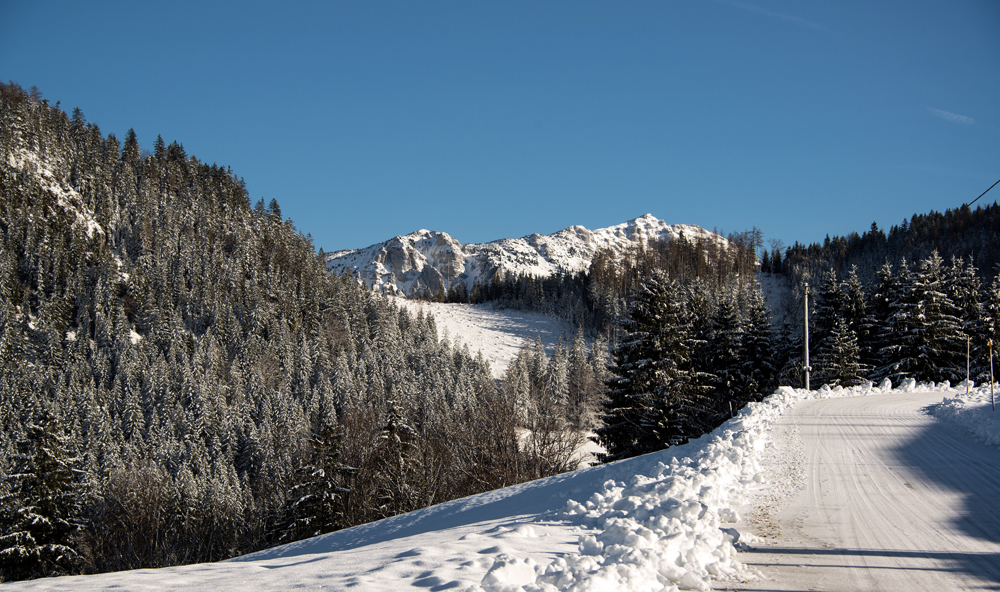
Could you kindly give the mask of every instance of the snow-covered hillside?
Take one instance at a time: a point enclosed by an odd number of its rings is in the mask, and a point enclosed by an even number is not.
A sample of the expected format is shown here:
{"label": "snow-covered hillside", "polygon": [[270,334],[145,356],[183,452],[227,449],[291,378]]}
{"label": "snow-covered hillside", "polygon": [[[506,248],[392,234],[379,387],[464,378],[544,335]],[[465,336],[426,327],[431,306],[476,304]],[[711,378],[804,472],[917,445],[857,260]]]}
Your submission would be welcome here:
{"label": "snow-covered hillside", "polygon": [[526,341],[540,338],[548,356],[552,355],[559,337],[568,348],[577,330],[565,322],[551,316],[536,313],[496,309],[490,303],[477,305],[436,303],[398,298],[397,303],[415,314],[421,311],[434,317],[440,339],[446,338],[455,344],[468,346],[473,355],[481,353],[488,363],[495,378],[501,377]]}
{"label": "snow-covered hillside", "polygon": [[801,312],[797,307],[797,303],[791,289],[787,276],[768,273],[758,273],[756,277],[761,291],[771,315],[771,323],[773,327],[779,328],[786,324],[796,326],[801,324]]}
{"label": "snow-covered hillside", "polygon": [[462,282],[470,289],[476,281],[489,281],[497,272],[546,276],[558,271],[575,272],[586,270],[596,252],[606,248],[619,255],[640,243],[647,244],[659,240],[672,240],[682,236],[691,241],[704,240],[726,244],[726,239],[699,226],[679,224],[672,225],[647,214],[622,224],[597,230],[589,230],[581,226],[573,226],[549,235],[533,234],[525,237],[503,239],[483,244],[463,244],[445,232],[422,230],[358,250],[338,251],[327,255],[327,267],[333,273],[355,275],[369,287],[400,295],[409,296],[426,291],[433,294]]}
{"label": "snow-covered hillside", "polygon": [[12,150],[7,153],[7,164],[14,170],[37,183],[42,192],[53,197],[54,201],[46,213],[54,218],[66,220],[70,226],[81,228],[91,240],[97,235],[103,235],[104,231],[95,219],[94,214],[84,204],[84,199],[65,178],[61,178],[53,172],[53,163],[46,161],[36,153],[28,150]]}

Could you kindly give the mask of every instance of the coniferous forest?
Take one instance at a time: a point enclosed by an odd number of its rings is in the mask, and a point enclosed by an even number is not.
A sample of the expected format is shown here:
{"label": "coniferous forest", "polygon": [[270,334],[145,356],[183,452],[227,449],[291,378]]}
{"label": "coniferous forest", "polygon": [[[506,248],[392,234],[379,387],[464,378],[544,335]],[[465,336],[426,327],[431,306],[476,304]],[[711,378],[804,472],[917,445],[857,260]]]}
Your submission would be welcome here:
{"label": "coniferous forest", "polygon": [[146,155],[134,134],[107,137],[78,110],[70,114],[12,83],[0,86],[0,548],[0,580],[213,561],[568,469],[567,447],[557,438],[519,440],[515,402],[497,387],[484,360],[439,339],[432,318],[407,313],[348,279],[328,275],[312,243],[281,215],[277,202],[252,204],[242,180],[230,170],[187,155],[181,144],[157,139]]}
{"label": "coniferous forest", "polygon": [[878,230],[809,247],[764,249],[759,229],[729,236],[728,244],[675,241],[640,246],[622,258],[599,252],[586,273],[545,278],[504,276],[441,296],[452,301],[481,302],[557,315],[579,329],[547,357],[541,342],[528,340],[499,381],[481,357],[438,337],[433,317],[409,313],[348,277],[330,276],[309,237],[300,234],[275,201],[253,203],[242,180],[233,171],[188,155],[181,144],[157,139],[146,153],[132,131],[121,141],[88,122],[79,108],[70,113],[12,82],[0,87],[0,581],[214,561],[576,468],[576,451],[591,429],[610,462],[682,443],[706,433],[779,385],[801,386],[803,344],[797,326],[776,326],[757,277],[786,278],[794,292],[805,278],[813,282],[811,355],[813,385],[854,385],[869,380],[959,381],[965,378],[967,351],[973,380],[989,378],[989,339],[1000,339],[1000,279],[975,267],[994,258],[996,206],[920,216],[886,236]]}

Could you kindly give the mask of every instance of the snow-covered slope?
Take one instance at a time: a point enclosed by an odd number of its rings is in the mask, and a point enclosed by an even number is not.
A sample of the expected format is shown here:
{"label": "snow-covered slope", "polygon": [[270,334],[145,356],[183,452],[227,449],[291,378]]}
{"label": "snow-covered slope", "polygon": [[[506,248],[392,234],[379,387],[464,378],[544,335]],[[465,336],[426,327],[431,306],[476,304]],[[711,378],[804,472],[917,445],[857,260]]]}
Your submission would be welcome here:
{"label": "snow-covered slope", "polygon": [[50,202],[45,215],[64,219],[72,226],[81,228],[88,238],[103,240],[104,230],[95,219],[93,212],[86,207],[84,199],[71,185],[67,179],[58,177],[54,172],[53,164],[42,159],[35,152],[24,150],[8,152],[6,164],[25,177],[21,183],[36,183],[40,192],[51,196],[54,200]]}
{"label": "snow-covered slope", "polygon": [[622,224],[597,230],[589,230],[581,226],[573,226],[549,235],[534,234],[520,238],[499,240],[483,244],[463,244],[445,232],[422,230],[362,249],[335,252],[327,255],[328,269],[333,273],[354,275],[371,287],[395,294],[409,296],[425,291],[436,293],[461,283],[470,289],[476,281],[488,281],[497,273],[547,276],[558,271],[575,272],[587,270],[595,253],[605,248],[619,255],[641,243],[646,244],[660,240],[672,240],[682,236],[691,241],[704,240],[725,244],[727,240],[696,225],[669,224],[648,214]]}
{"label": "snow-covered slope", "polygon": [[554,351],[560,337],[567,348],[574,338],[576,329],[565,322],[545,314],[500,309],[496,309],[489,303],[476,305],[435,303],[418,300],[408,300],[399,298],[397,302],[413,314],[422,313],[433,315],[439,336],[468,347],[473,354],[481,353],[491,367],[492,375],[496,378],[502,377],[511,362],[527,340],[540,339],[549,357]]}

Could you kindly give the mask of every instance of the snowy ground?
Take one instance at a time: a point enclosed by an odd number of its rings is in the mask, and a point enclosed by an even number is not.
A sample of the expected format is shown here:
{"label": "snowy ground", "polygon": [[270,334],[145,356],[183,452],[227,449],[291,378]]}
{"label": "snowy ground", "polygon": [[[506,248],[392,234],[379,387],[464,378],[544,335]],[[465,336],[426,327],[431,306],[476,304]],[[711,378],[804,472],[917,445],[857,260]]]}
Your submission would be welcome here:
{"label": "snowy ground", "polygon": [[936,418],[950,422],[967,430],[979,441],[992,446],[1000,447],[1000,412],[995,410],[996,404],[1000,402],[995,400],[1000,393],[1000,389],[993,392],[987,385],[972,390],[967,395],[964,386],[958,389],[960,393],[930,407],[929,410]]}
{"label": "snowy ground", "polygon": [[[772,485],[750,499],[741,528],[749,528],[762,537],[738,559],[759,569],[767,580],[725,585],[726,589],[860,591],[873,590],[975,590],[1000,588],[1000,477],[1000,449],[977,442],[965,428],[973,425],[984,439],[997,438],[1000,430],[988,403],[988,387],[969,394],[909,383],[889,394],[860,400],[818,399],[797,404],[774,427],[775,444],[762,464]],[[937,420],[928,411],[954,420],[957,425]]]}
{"label": "snowy ground", "polygon": [[[778,506],[801,494],[799,479],[814,480],[802,463],[788,462],[789,437],[771,444],[770,433],[788,435],[791,430],[781,415],[790,408],[812,408],[796,429],[835,424],[836,417],[860,414],[851,411],[913,399],[915,390],[932,390],[930,401],[959,395],[954,389],[908,385],[889,393],[875,386],[807,392],[784,387],[761,403],[753,404],[713,433],[687,445],[609,465],[593,467],[452,502],[221,563],[4,584],[4,590],[189,590],[253,592],[278,589],[395,590],[407,588],[485,592],[574,590],[642,591],[709,588],[782,589],[762,577],[773,577],[752,547],[762,546],[776,534],[767,530],[767,517],[752,508],[763,496],[773,494]],[[909,524],[882,520],[876,534],[884,539],[869,541],[873,547],[895,549],[909,538]],[[844,444],[828,439],[827,451],[835,455],[877,446],[875,432],[850,432]],[[957,429],[920,414],[929,423],[961,434]],[[906,414],[901,423],[912,424],[918,412]],[[833,412],[823,412],[818,403],[834,403]],[[977,443],[966,433],[965,440],[983,449],[1000,452]],[[881,395],[851,402],[844,397]],[[739,514],[739,508],[749,508],[746,521]],[[775,512],[775,529],[785,528]],[[950,447],[936,453],[946,460]],[[864,507],[865,498],[853,500]]]}
{"label": "snowy ground", "polygon": [[405,307],[415,314],[419,309],[433,315],[438,329],[439,336],[468,346],[473,354],[481,350],[491,367],[494,378],[502,377],[507,368],[527,339],[534,340],[536,336],[540,337],[546,349],[546,354],[551,357],[559,337],[568,348],[576,334],[577,329],[556,318],[540,314],[508,310],[496,310],[489,304],[476,305],[435,303],[397,298],[396,303]]}

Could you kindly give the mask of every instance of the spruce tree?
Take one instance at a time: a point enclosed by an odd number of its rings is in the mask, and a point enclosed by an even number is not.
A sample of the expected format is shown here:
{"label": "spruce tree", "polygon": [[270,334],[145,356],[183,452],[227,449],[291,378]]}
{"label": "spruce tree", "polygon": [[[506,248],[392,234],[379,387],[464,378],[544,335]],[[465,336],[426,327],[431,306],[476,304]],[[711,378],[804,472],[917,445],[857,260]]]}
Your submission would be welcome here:
{"label": "spruce tree", "polygon": [[285,543],[315,536],[336,530],[342,526],[344,496],[350,492],[342,485],[344,478],[354,470],[339,462],[342,433],[338,427],[321,418],[316,421],[317,428],[305,442],[303,463],[294,470],[295,476],[276,529],[278,543]]}
{"label": "spruce tree", "polygon": [[835,270],[831,268],[823,275],[811,314],[814,320],[814,324],[811,330],[811,346],[818,350],[824,346],[824,342],[830,337],[837,319],[846,314],[848,305],[847,299],[838,282]]}
{"label": "spruce tree", "polygon": [[741,370],[744,382],[742,394],[744,401],[760,401],[777,387],[776,379],[777,371],[776,365],[775,336],[772,328],[770,314],[759,287],[750,291],[747,303],[746,327],[741,344],[740,356]]}
{"label": "spruce tree", "polygon": [[962,356],[969,355],[970,379],[981,380],[989,374],[988,365],[980,362],[988,357],[988,329],[990,316],[984,305],[984,295],[980,278],[976,275],[977,271],[970,258],[966,265],[959,258],[953,257],[950,265],[945,272],[945,292],[956,308],[961,330],[969,338]]}
{"label": "spruce tree", "polygon": [[563,420],[566,416],[569,400],[569,354],[559,337],[552,357],[547,364],[544,376],[544,383],[543,396],[550,415]]}
{"label": "spruce tree", "polygon": [[528,419],[534,415],[533,405],[531,401],[531,382],[529,368],[530,342],[525,339],[525,343],[513,361],[508,365],[501,383],[501,390],[505,399],[513,410],[515,415],[517,424],[521,426],[527,425]]}
{"label": "spruce tree", "polygon": [[567,419],[576,429],[588,429],[593,419],[595,408],[597,389],[598,388],[593,369],[588,359],[587,350],[582,325],[578,330],[569,350],[568,385],[568,391],[569,403],[567,413]]}
{"label": "spruce tree", "polygon": [[[964,379],[966,338],[962,328],[961,311],[949,297],[948,274],[943,262],[936,251],[921,264],[915,288],[919,304],[918,331],[920,354],[914,375],[917,380],[932,381],[958,381]],[[976,303],[976,295],[970,295],[971,307]]]}
{"label": "spruce tree", "polygon": [[24,436],[16,443],[16,452],[11,458],[11,464],[6,470],[5,490],[0,497],[0,582],[69,574],[81,565],[83,560],[76,549],[75,537],[81,526],[83,504],[78,467],[81,463],[51,413],[44,409],[30,414],[25,426]]}
{"label": "spruce tree", "polygon": [[608,451],[598,457],[603,462],[609,462],[650,452],[685,441],[706,410],[705,401],[689,397],[688,389],[691,346],[689,339],[691,324],[677,285],[660,272],[655,272],[642,286],[632,302],[628,316],[622,328],[622,338],[613,353],[613,359],[601,427],[596,430],[596,440]]}
{"label": "spruce tree", "polygon": [[865,371],[860,362],[860,353],[855,333],[844,318],[838,317],[835,321],[833,329],[828,339],[824,341],[822,347],[817,353],[818,380],[828,385],[848,387],[865,383]]}
{"label": "spruce tree", "polygon": [[845,294],[845,303],[844,318],[848,327],[854,331],[857,338],[859,351],[859,361],[864,372],[870,372],[875,365],[874,356],[870,354],[875,346],[875,342],[877,338],[877,325],[874,317],[871,312],[871,300],[859,278],[856,266],[852,266],[842,286]]}
{"label": "spruce tree", "polygon": [[943,262],[936,252],[922,262],[918,273],[911,273],[903,262],[888,297],[891,313],[883,328],[886,341],[880,352],[883,364],[876,374],[877,378],[888,377],[897,382],[905,377],[921,381],[961,380],[964,376],[964,365],[965,338],[960,326],[959,312],[948,296]]}
{"label": "spruce tree", "polygon": [[903,379],[912,376],[919,351],[916,335],[917,303],[914,294],[915,280],[905,260],[902,260],[895,274],[887,261],[880,270],[879,275],[880,280],[875,295],[873,310],[875,314],[880,337],[877,343],[877,358],[879,365],[872,376],[879,380],[886,378],[897,384]]}
{"label": "spruce tree", "polygon": [[375,452],[376,494],[378,512],[384,517],[392,516],[418,508],[419,491],[413,475],[420,472],[414,464],[420,461],[417,457],[418,434],[395,401],[389,401],[387,417],[379,433]]}
{"label": "spruce tree", "polygon": [[744,329],[735,294],[731,292],[722,296],[713,316],[712,328],[705,351],[706,370],[710,371],[714,377],[711,383],[716,411],[720,416],[727,416],[736,412],[746,403],[744,392],[746,387],[741,360],[741,354]]}
{"label": "spruce tree", "polygon": [[[983,337],[986,341],[992,340],[993,355],[996,356],[996,351],[1000,346],[1000,273],[994,277],[984,297],[984,313],[982,325]],[[989,379],[990,350],[987,346],[987,350],[976,356],[979,362],[977,366],[984,369],[976,379],[980,381]]]}

